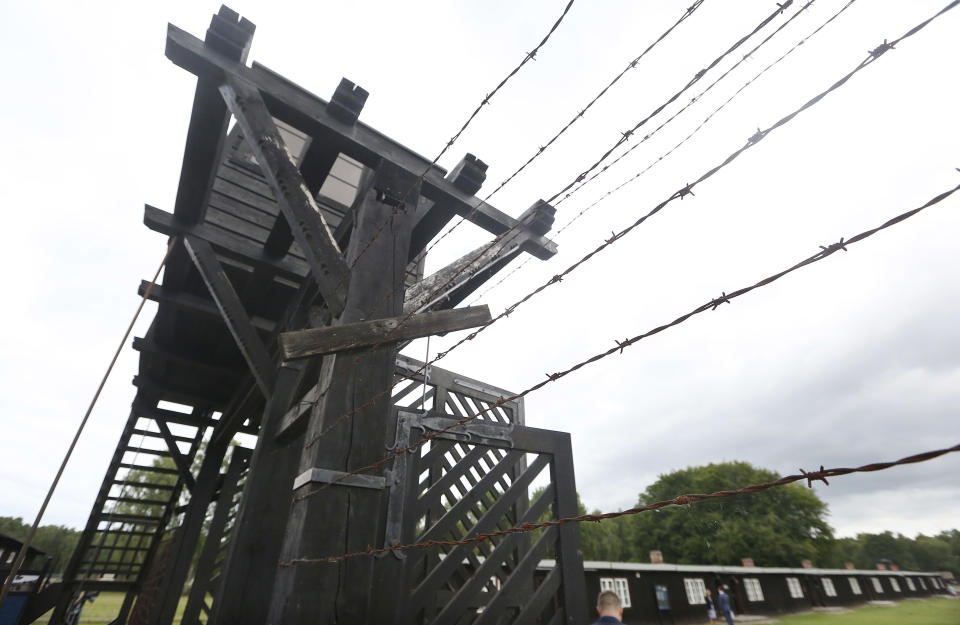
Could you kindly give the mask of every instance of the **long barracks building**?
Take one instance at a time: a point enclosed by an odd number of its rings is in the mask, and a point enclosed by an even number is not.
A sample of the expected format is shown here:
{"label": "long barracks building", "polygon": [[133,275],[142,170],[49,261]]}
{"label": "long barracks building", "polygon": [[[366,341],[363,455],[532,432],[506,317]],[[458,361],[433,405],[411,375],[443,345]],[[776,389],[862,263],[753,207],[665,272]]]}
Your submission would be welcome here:
{"label": "long barracks building", "polygon": [[[715,597],[718,586],[727,585],[735,615],[774,615],[819,607],[850,606],[867,602],[929,596],[948,592],[940,573],[907,571],[694,565],[586,561],[584,567],[588,600],[603,590],[615,590],[624,603],[624,624],[659,622],[706,622],[705,590],[709,588]],[[537,571],[545,575],[554,567],[554,560],[542,560]],[[589,617],[596,616],[591,607]]]}

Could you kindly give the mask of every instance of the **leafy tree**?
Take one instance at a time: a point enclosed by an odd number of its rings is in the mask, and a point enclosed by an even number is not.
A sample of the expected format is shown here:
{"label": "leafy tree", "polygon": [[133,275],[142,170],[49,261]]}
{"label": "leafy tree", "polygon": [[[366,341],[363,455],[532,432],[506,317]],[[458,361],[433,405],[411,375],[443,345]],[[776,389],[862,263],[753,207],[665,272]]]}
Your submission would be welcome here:
{"label": "leafy tree", "polygon": [[[52,558],[51,567],[51,574],[60,574],[67,565],[79,538],[80,532],[74,529],[58,525],[40,525],[31,544]],[[21,541],[26,540],[31,525],[19,517],[0,517],[0,532]]]}
{"label": "leafy tree", "polygon": [[[636,560],[645,560],[649,550],[660,549],[668,562],[734,564],[744,557],[753,558],[757,565],[776,566],[797,566],[804,559],[814,560],[833,542],[832,530],[825,520],[827,506],[811,491],[796,483],[782,487],[729,499],[711,500],[688,506],[678,506],[630,517],[630,555]],[[778,477],[774,472],[757,468],[745,462],[729,462],[685,469],[662,475],[639,496],[638,505],[645,505],[689,493],[703,493],[740,487],[746,484],[770,481]]]}

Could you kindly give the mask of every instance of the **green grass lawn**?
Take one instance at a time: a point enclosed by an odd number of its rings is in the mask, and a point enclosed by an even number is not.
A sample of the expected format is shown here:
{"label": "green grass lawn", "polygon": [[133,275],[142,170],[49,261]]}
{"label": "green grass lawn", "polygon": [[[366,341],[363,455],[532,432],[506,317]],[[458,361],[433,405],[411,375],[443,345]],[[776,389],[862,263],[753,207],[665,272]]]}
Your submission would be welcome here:
{"label": "green grass lawn", "polygon": [[899,602],[894,606],[865,606],[854,608],[851,612],[843,614],[809,613],[786,616],[777,619],[784,625],[960,625],[960,600],[935,598],[919,601],[908,600]]}
{"label": "green grass lawn", "polygon": [[[80,623],[87,625],[106,625],[119,613],[125,593],[119,592],[101,592],[94,602],[85,604],[81,614]],[[179,625],[187,598],[183,596],[179,603],[175,618],[174,625]],[[47,625],[50,614],[46,618],[37,621],[38,624]]]}
{"label": "green grass lawn", "polygon": [[[785,625],[960,625],[960,600],[934,598],[921,601],[900,601],[894,606],[866,606],[854,608],[851,612],[843,614],[809,613],[778,617],[779,622]],[[82,613],[80,622],[86,625],[106,625],[119,611],[123,598],[123,592],[102,592],[93,604],[87,604]],[[186,602],[185,596],[180,602],[174,624],[178,625]]]}

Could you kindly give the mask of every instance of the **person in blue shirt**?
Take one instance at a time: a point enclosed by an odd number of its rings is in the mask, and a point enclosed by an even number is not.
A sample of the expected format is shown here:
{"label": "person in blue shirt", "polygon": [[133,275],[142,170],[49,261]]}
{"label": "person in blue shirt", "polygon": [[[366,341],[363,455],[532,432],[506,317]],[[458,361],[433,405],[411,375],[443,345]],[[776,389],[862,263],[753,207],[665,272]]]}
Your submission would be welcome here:
{"label": "person in blue shirt", "polygon": [[717,607],[724,617],[728,625],[733,625],[733,621],[731,607],[730,598],[725,591],[727,587],[722,585],[718,590],[717,603]]}
{"label": "person in blue shirt", "polygon": [[599,618],[593,625],[622,625],[623,610],[621,601],[617,594],[611,591],[607,590],[599,593],[596,608],[598,612]]}

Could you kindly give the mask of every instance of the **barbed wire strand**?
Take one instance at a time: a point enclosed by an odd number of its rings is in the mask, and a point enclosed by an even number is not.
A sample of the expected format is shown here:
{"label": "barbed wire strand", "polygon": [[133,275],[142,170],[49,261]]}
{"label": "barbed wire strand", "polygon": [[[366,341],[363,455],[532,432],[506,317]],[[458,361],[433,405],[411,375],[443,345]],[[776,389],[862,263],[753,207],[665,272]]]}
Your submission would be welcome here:
{"label": "barbed wire strand", "polygon": [[[737,41],[726,51],[716,58],[705,68],[696,73],[684,87],[637,124],[630,130],[621,135],[620,140],[582,174],[576,178],[547,201],[548,204],[579,182],[604,161],[618,147],[628,140],[634,132],[678,98],[701,79],[704,75],[756,34],[793,4],[793,0],[787,0],[783,3],[777,5],[777,9],[773,12],[752,30]],[[534,217],[535,212],[531,212],[526,218],[518,221],[508,229],[496,237],[476,256],[475,260],[480,258],[485,252],[491,249],[506,237],[519,228],[525,226],[527,221]],[[398,214],[399,210],[395,208],[390,217],[384,222],[361,252],[361,255],[382,232],[388,223]],[[438,294],[458,277],[470,266],[469,262],[463,267],[443,285],[434,291],[431,297]],[[466,219],[486,204],[486,200],[479,200],[475,206],[467,213]],[[400,322],[402,327],[406,319]],[[439,239],[433,243],[439,243]]]}
{"label": "barbed wire strand", "polygon": [[[432,361],[425,363],[417,370],[408,374],[355,408],[339,416],[304,445],[309,447],[342,422],[390,394],[395,384],[418,376],[429,366],[440,360],[462,344],[475,338],[486,329],[501,319],[509,316],[520,306],[542,291],[557,283],[609,246],[620,240],[673,201],[693,194],[693,188],[720,171],[774,130],[784,125],[831,93],[845,84],[856,74],[871,64],[896,44],[914,35],[935,19],[958,4],[960,0],[955,0],[942,10],[892,42],[887,41],[868,53],[867,57],[850,72],[797,109],[779,120],[766,130],[760,130],[748,140],[744,146],[736,150],[718,165],[707,171],[692,183],[677,191],[629,226],[619,232],[612,233],[611,237],[561,272],[557,274],[510,306],[490,321],[466,336],[447,350],[440,351]],[[454,280],[456,275],[433,292],[432,298]],[[400,321],[402,326],[416,311],[412,311]],[[369,349],[375,349],[389,340],[389,336]]]}
{"label": "barbed wire strand", "polygon": [[559,197],[584,180],[589,174],[606,161],[609,156],[618,148],[629,140],[632,135],[656,115],[700,81],[707,73],[755,35],[793,4],[793,0],[787,0],[783,3],[777,5],[777,9],[761,22],[751,31],[737,41],[726,51],[715,59],[705,68],[698,71],[685,86],[658,107],[646,117],[637,122],[632,128],[622,133],[618,140],[598,159],[580,174],[548,199],[546,203],[552,203]]}
{"label": "barbed wire strand", "polygon": [[635,143],[608,164],[597,170],[579,185],[557,201],[555,206],[559,206],[572,197],[591,182],[621,161],[642,145],[655,136],[664,128],[698,102],[717,85],[749,59],[766,44],[812,6],[816,0],[809,0],[788,19],[736,62],[698,94],[693,97],[682,107],[675,112],[658,126]]}
{"label": "barbed wire strand", "polygon": [[749,139],[745,145],[731,154],[720,164],[709,170],[694,182],[674,193],[626,228],[615,233],[587,254],[506,308],[498,315],[485,324],[462,338],[447,350],[438,352],[434,362],[444,357],[451,351],[468,341],[472,340],[496,322],[510,315],[518,308],[544,290],[560,282],[565,277],[608,247],[628,234],[676,200],[692,194],[694,187],[714,175],[732,162],[741,154],[755,145],[769,133],[787,123],[808,108],[814,105],[831,92],[842,86],[854,75],[881,55],[874,50],[852,71],[803,105],[774,124],[766,130],[758,132]]}
{"label": "barbed wire strand", "polygon": [[[793,4],[793,0],[787,0],[783,4],[778,4],[778,8],[752,30],[737,41],[725,52],[716,58],[704,69],[696,73],[686,86],[662,104],[644,119],[636,124],[633,129],[622,134],[620,141],[610,148],[604,156],[579,177],[575,179],[564,188],[561,193],[577,183],[600,164],[620,145],[627,140],[632,133],[660,112],[701,79],[705,74],[756,34]],[[526,217],[518,221],[512,226],[496,237],[475,256],[471,262],[466,264],[446,281],[432,292],[428,300],[440,294],[471,266],[475,260],[479,259],[487,252],[519,228],[525,226],[527,221],[533,218],[536,213],[532,210]],[[387,225],[399,211],[396,207],[391,215],[381,226],[370,241],[375,240]],[[486,200],[479,200],[464,219],[475,213],[481,206],[485,205]],[[413,311],[399,322],[398,328],[403,326],[416,312]],[[559,194],[552,197],[547,203],[552,202]],[[384,343],[380,342],[375,348]]]}
{"label": "barbed wire strand", "polygon": [[[691,6],[686,9],[681,17],[655,40],[639,55],[629,62],[625,68],[618,74],[553,136],[519,167],[499,184],[493,191],[484,197],[483,202],[486,203],[553,145],[563,134],[586,114],[627,72],[636,67],[641,60],[688,18],[703,4],[706,0],[696,0]],[[426,248],[424,254],[430,251],[472,216],[479,208],[479,203],[467,214],[462,217]]]}
{"label": "barbed wire strand", "polygon": [[951,447],[920,453],[893,461],[872,463],[853,468],[842,467],[826,469],[821,465],[819,470],[807,471],[801,468],[799,474],[788,475],[772,481],[754,484],[737,489],[716,491],[708,493],[690,493],[621,511],[602,513],[593,513],[533,523],[524,523],[505,529],[476,533],[469,532],[466,538],[455,540],[435,540],[405,544],[397,544],[376,548],[369,547],[363,551],[345,553],[336,556],[313,558],[297,558],[279,562],[284,567],[302,564],[334,563],[349,559],[396,552],[402,552],[441,546],[451,547],[492,541],[496,538],[572,523],[596,522],[643,513],[673,506],[688,506],[698,502],[740,496],[760,492],[794,483],[806,481],[809,489],[816,480],[829,485],[828,479],[858,473],[882,471],[893,467],[924,462],[952,453],[960,451],[960,443]]}
{"label": "barbed wire strand", "polygon": [[405,447],[398,447],[380,460],[346,473],[323,485],[296,497],[298,501],[315,495],[351,477],[379,468],[399,456],[413,452],[431,440],[445,433],[467,424],[504,404],[524,397],[584,367],[618,353],[644,339],[681,324],[693,317],[707,311],[714,311],[720,306],[755,290],[768,285],[802,268],[825,259],[838,251],[847,251],[848,247],[897,224],[946,199],[960,189],[960,183],[918,207],[895,216],[879,226],[832,244],[821,246],[819,251],[788,268],[764,278],[750,286],[742,287],[714,298],[669,322],[637,335],[620,341],[614,340],[615,346],[587,358],[561,371],[546,374],[546,379],[508,397],[501,397],[486,408],[458,420],[443,428],[427,433],[417,442]]}
{"label": "barbed wire strand", "polygon": [[[510,79],[514,76],[529,62],[535,59],[537,54],[558,28],[571,9],[575,0],[569,0],[560,15],[543,38],[524,58],[517,66],[510,71],[492,91],[488,93],[463,124],[420,175],[416,183],[404,193],[400,202],[401,207],[408,199],[410,195],[423,181],[427,175],[459,138],[480,112]],[[351,265],[351,269],[363,254],[370,248],[400,211],[400,207],[395,207],[390,216],[382,222],[371,238],[362,247]]]}
{"label": "barbed wire strand", "polygon": [[[600,196],[568,220],[553,233],[553,239],[557,240],[562,233],[581,217],[593,208],[620,190],[646,173],[657,164],[664,160],[693,137],[740,94],[762,76],[781,62],[835,20],[851,6],[857,0],[849,0],[843,7],[777,59],[747,81],[731,96],[711,113],[688,135],[672,148],[663,154],[641,171]],[[519,271],[530,262],[531,258],[526,258],[509,272],[503,276],[496,282],[477,295],[468,305],[473,305],[502,284]]]}

